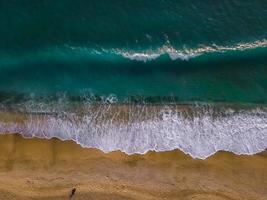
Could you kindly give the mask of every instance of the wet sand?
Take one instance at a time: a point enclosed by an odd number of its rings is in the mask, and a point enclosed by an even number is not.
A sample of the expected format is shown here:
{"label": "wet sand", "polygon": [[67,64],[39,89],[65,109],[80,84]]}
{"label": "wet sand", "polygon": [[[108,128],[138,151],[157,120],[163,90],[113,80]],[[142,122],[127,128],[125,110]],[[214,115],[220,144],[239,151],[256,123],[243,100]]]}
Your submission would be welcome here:
{"label": "wet sand", "polygon": [[149,152],[144,155],[129,155],[119,152],[114,152],[106,154],[96,149],[85,149],[73,142],[54,139],[49,140],[41,139],[25,139],[18,135],[0,135],[0,199],[11,200],[42,199],[40,200],[67,199],[72,189],[76,187],[75,200],[100,199],[118,200],[123,199],[137,200],[156,199],[233,200],[266,200],[267,196],[267,152],[251,156],[240,156],[225,152],[219,152],[205,160],[194,159],[180,151],[163,152],[159,153]]}

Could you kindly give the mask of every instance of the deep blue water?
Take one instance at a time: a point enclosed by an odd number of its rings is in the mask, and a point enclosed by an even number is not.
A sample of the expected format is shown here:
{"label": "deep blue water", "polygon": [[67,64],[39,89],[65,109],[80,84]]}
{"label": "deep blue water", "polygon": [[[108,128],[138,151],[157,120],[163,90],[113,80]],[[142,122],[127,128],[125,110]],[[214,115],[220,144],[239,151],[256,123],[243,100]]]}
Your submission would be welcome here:
{"label": "deep blue water", "polygon": [[216,2],[209,0],[200,1],[196,0],[134,0],[119,0],[115,1],[99,0],[79,0],[75,1],[67,0],[60,1],[10,0],[0,2],[0,103],[22,101],[33,98],[45,99],[58,98],[63,95],[76,100],[85,95],[92,94],[98,97],[113,95],[120,101],[143,98],[148,101],[157,102],[164,100],[171,101],[192,102],[196,101],[207,102],[267,103],[267,1],[229,0],[224,0]]}

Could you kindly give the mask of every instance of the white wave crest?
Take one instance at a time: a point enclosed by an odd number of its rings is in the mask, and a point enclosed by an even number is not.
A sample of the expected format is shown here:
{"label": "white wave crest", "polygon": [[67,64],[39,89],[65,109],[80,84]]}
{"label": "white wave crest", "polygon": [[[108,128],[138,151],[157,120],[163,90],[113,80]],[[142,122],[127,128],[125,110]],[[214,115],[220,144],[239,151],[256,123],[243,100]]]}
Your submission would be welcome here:
{"label": "white wave crest", "polygon": [[[120,150],[128,154],[138,153],[142,154],[150,150],[159,151],[167,151],[175,149],[179,149],[195,158],[205,159],[216,152],[221,150],[228,151],[238,154],[254,154],[262,151],[267,148],[267,109],[260,109],[236,111],[229,109],[219,115],[214,116],[214,109],[205,110],[199,107],[193,108],[194,114],[187,114],[178,109],[164,108],[159,109],[151,116],[152,111],[145,107],[141,107],[137,109],[122,107],[115,113],[110,106],[100,107],[92,110],[82,117],[73,113],[66,114],[59,116],[41,116],[31,115],[24,123],[6,122],[0,122],[0,132],[20,133],[28,137],[50,138],[55,137],[65,140],[72,140],[84,147],[89,147],[101,149],[105,152]],[[123,113],[124,118],[118,117]],[[146,119],[143,115],[150,115]]]}
{"label": "white wave crest", "polygon": [[141,51],[124,49],[112,48],[97,47],[79,46],[73,46],[66,44],[62,46],[54,46],[32,52],[26,52],[23,54],[16,56],[5,54],[0,54],[0,60],[3,65],[2,68],[5,67],[15,66],[28,61],[31,60],[31,62],[38,62],[41,60],[62,60],[70,62],[79,62],[82,60],[87,60],[99,58],[103,59],[112,60],[114,59],[114,55],[118,55],[128,59],[138,61],[145,62],[152,61],[158,58],[163,55],[168,55],[171,60],[176,60],[178,59],[186,61],[204,54],[217,52],[222,53],[228,51],[242,51],[250,49],[261,48],[267,47],[267,39],[246,43],[239,43],[235,45],[229,46],[222,46],[215,44],[209,45],[200,45],[196,48],[190,48],[185,46],[180,49],[176,49],[167,41],[165,45],[156,49],[153,49]]}
{"label": "white wave crest", "polygon": [[263,39],[265,40],[259,40],[249,43],[239,43],[235,45],[229,46],[222,46],[214,44],[213,44],[209,46],[203,46],[203,45],[197,48],[190,48],[184,47],[181,49],[175,49],[175,48],[171,46],[169,42],[165,45],[158,49],[153,51],[134,52],[119,50],[113,50],[113,53],[114,52],[121,55],[126,58],[133,60],[146,62],[149,61],[154,60],[161,56],[162,55],[167,54],[172,60],[176,60],[178,59],[187,61],[192,58],[208,53],[216,53],[214,52],[222,53],[228,51],[243,51],[251,49],[267,47],[267,40]]}
{"label": "white wave crest", "polygon": [[122,52],[122,54],[121,52],[122,56],[131,60],[142,61],[146,62],[149,61],[154,60],[160,56],[161,54],[154,53],[148,54],[150,53],[132,53],[132,54],[128,52]]}

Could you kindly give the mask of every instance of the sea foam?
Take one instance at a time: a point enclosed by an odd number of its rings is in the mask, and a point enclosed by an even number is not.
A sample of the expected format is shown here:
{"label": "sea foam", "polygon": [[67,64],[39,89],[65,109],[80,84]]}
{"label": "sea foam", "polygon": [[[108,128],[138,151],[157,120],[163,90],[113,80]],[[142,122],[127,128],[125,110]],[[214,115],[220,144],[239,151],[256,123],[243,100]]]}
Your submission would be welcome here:
{"label": "sea foam", "polygon": [[44,60],[48,61],[52,60],[59,61],[75,62],[88,61],[97,59],[101,59],[103,61],[116,62],[116,59],[124,58],[135,61],[146,62],[152,61],[157,59],[166,54],[171,60],[178,60],[187,61],[194,58],[205,54],[214,53],[223,53],[231,51],[242,51],[259,48],[263,48],[267,47],[267,39],[244,43],[238,43],[234,45],[228,46],[221,46],[216,44],[204,45],[198,45],[198,47],[192,48],[185,46],[180,48],[176,48],[170,44],[169,40],[164,45],[154,49],[143,50],[139,50],[119,48],[92,47],[86,46],[75,46],[66,44],[61,46],[53,46],[42,49],[37,50],[33,52],[26,52],[18,56],[11,55],[5,54],[0,55],[0,61],[3,65],[1,67],[13,65],[18,65],[21,63],[30,62],[39,62]]}
{"label": "sea foam", "polygon": [[200,46],[196,48],[192,48],[184,47],[180,49],[176,49],[172,46],[168,40],[166,44],[159,48],[153,51],[150,50],[146,51],[135,52],[119,50],[112,50],[117,53],[121,55],[126,58],[133,60],[146,62],[149,61],[154,60],[161,56],[162,55],[167,54],[171,60],[176,60],[178,59],[186,61],[204,54],[211,53],[223,53],[229,51],[243,51],[251,49],[262,48],[263,48],[267,47],[267,40],[265,39],[263,40],[257,40],[249,43],[238,43],[234,45],[228,46],[221,46],[216,44],[208,45],[200,45]]}
{"label": "sea foam", "polygon": [[0,124],[0,132],[5,133],[20,133],[26,137],[30,137],[49,138],[56,137],[62,140],[72,140],[84,147],[100,149],[105,152],[109,152],[119,150],[128,154],[143,154],[150,150],[155,151],[167,151],[179,149],[195,158],[204,159],[221,150],[232,152],[236,154],[246,154],[251,155],[263,151],[267,148],[267,112],[266,108],[243,109],[237,110],[230,108],[226,108],[216,112],[216,108],[204,106],[194,106],[188,109],[181,106],[176,107],[170,106],[160,106],[152,107],[144,105],[138,106],[101,105],[96,107],[95,106],[80,114],[73,112],[66,112],[54,115],[48,114],[43,115],[33,114],[28,114],[23,123],[11,122],[6,122],[2,120]]}

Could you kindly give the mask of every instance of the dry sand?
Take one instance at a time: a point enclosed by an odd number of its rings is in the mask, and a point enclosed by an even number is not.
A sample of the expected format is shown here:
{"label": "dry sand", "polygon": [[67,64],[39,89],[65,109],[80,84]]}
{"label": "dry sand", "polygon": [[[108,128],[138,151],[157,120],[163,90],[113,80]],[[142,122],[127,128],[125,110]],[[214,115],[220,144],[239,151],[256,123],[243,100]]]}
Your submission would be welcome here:
{"label": "dry sand", "polygon": [[53,200],[67,200],[72,189],[76,187],[75,200],[85,200],[89,199],[104,200],[119,200],[124,199],[135,200],[159,199],[228,200],[267,200],[267,152],[251,156],[240,156],[224,152],[220,152],[205,160],[194,159],[180,151],[175,151],[158,153],[150,152],[144,155],[126,155],[120,152],[115,152],[106,154],[98,150],[92,149],[85,149],[70,141],[61,141],[57,139],[46,140],[42,139],[25,139],[18,135],[1,135],[0,140],[0,200],[24,200],[28,199]]}

